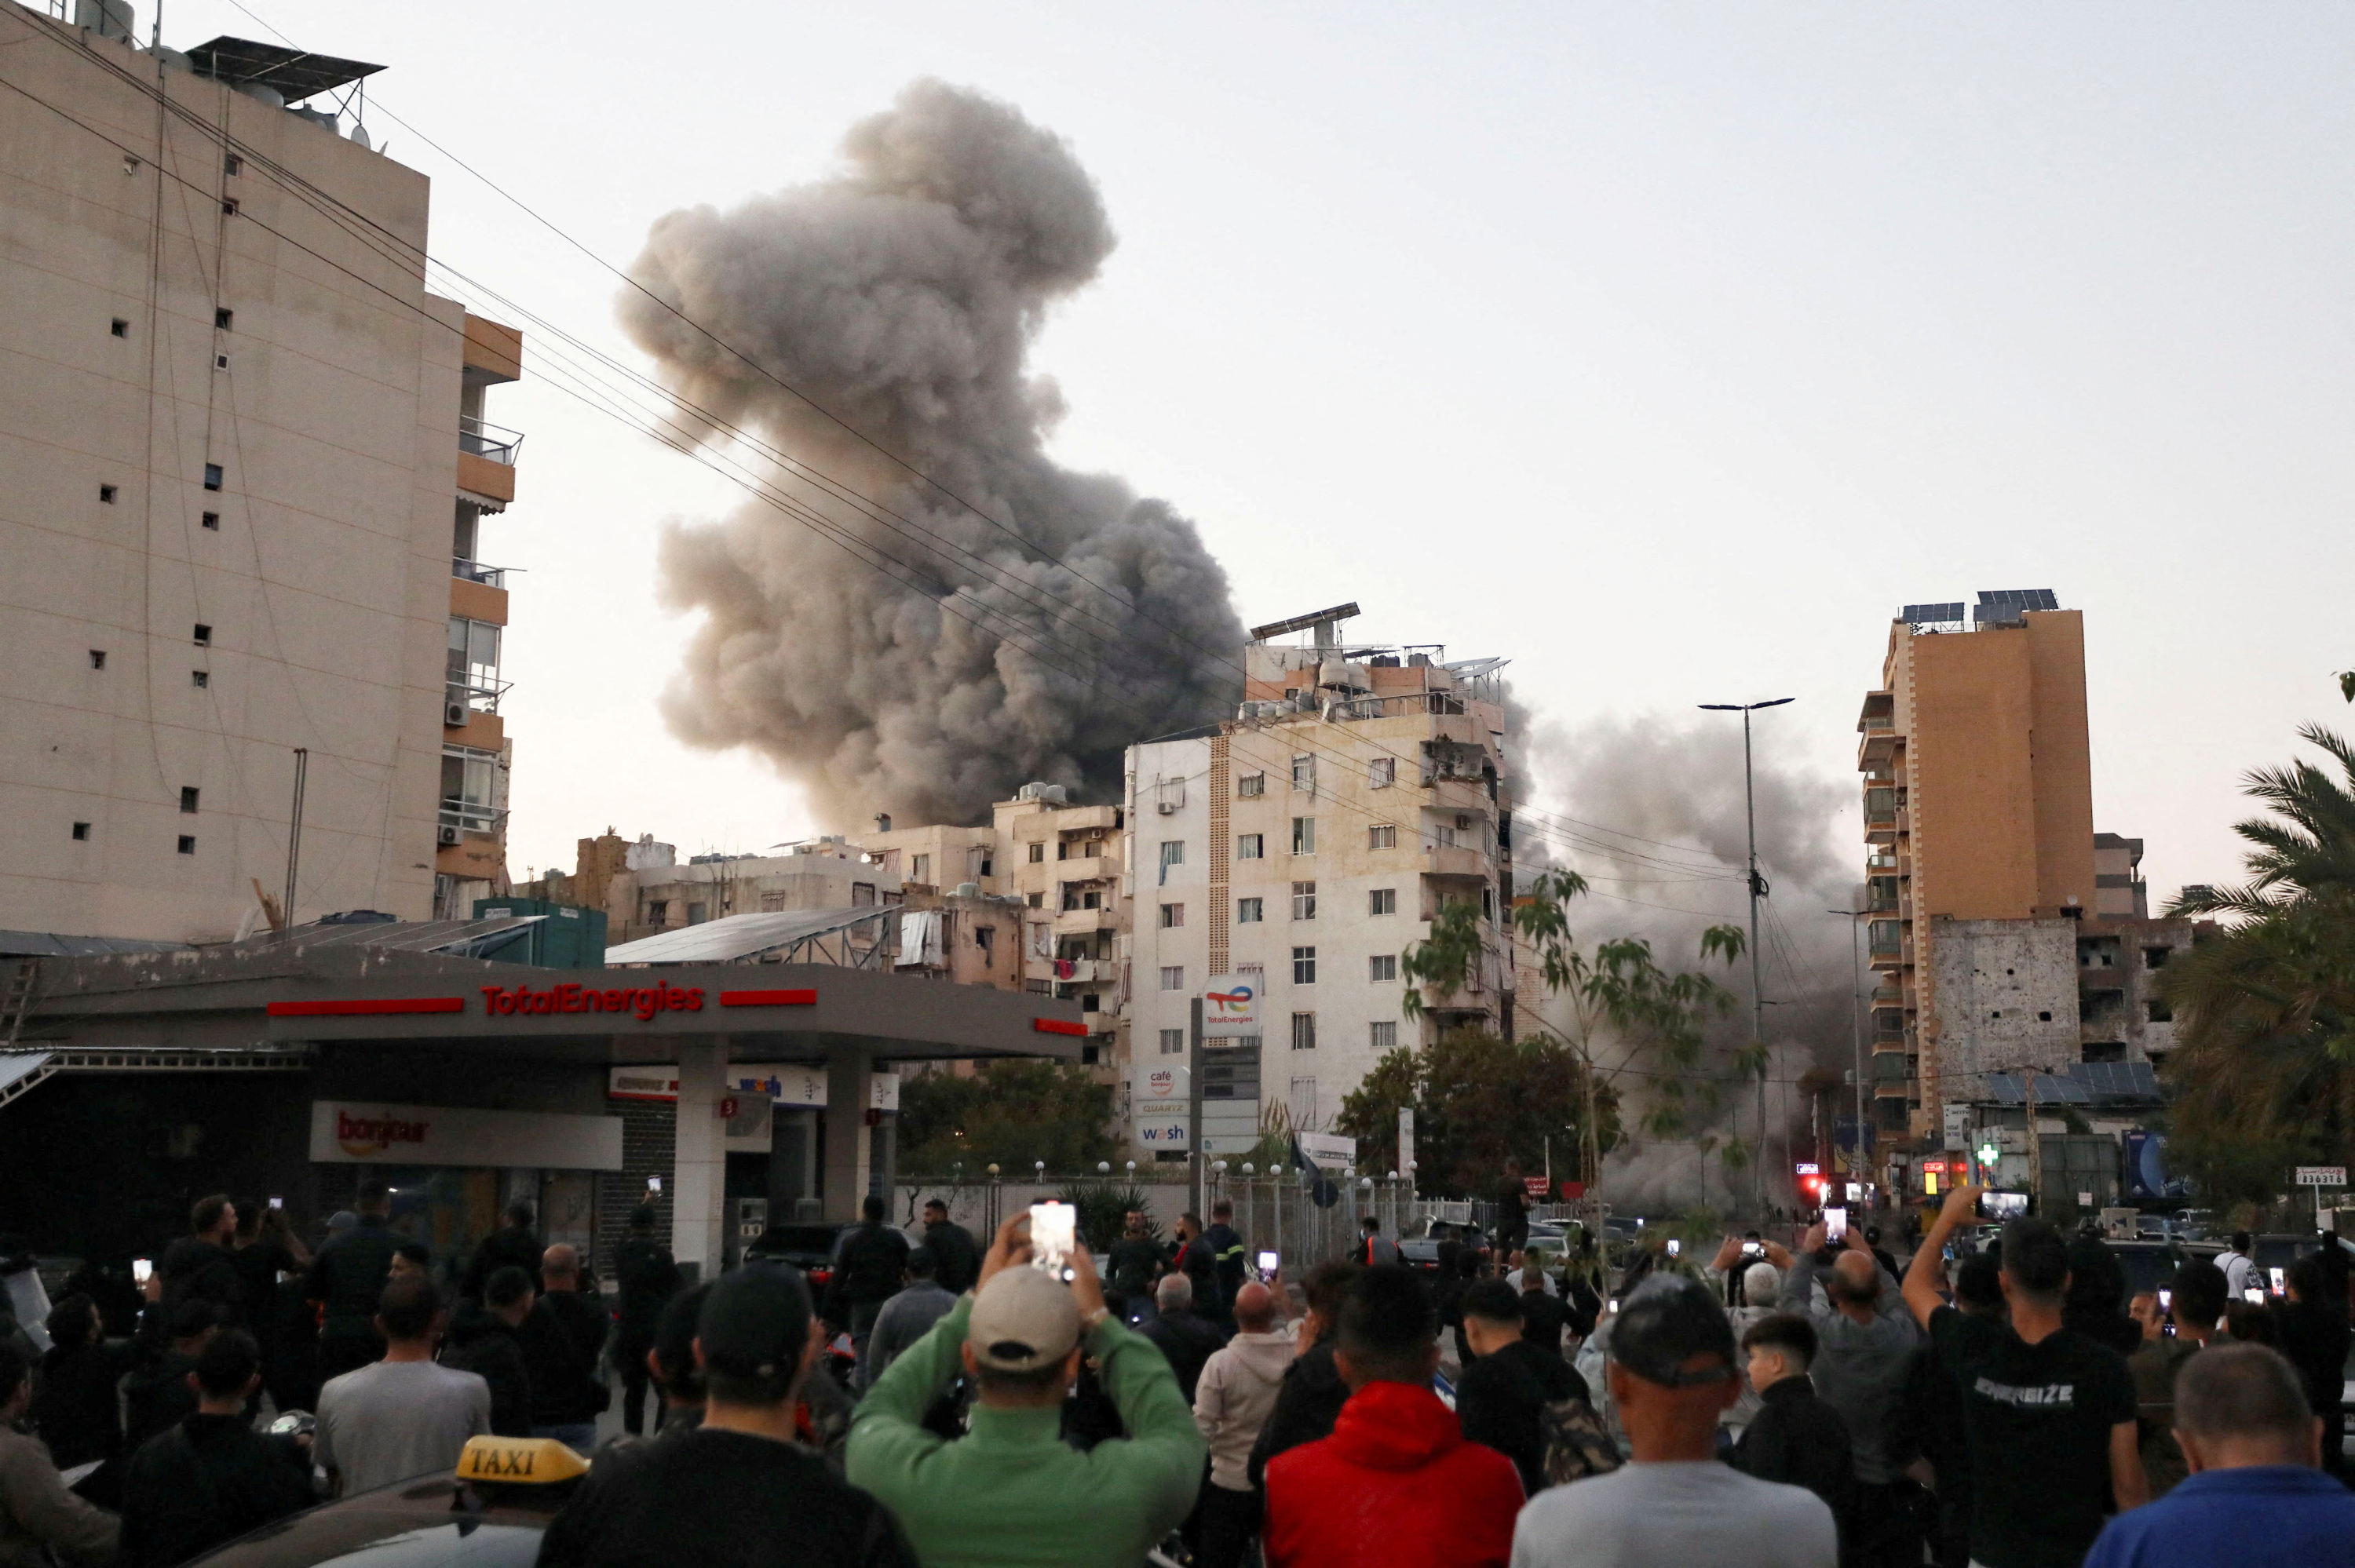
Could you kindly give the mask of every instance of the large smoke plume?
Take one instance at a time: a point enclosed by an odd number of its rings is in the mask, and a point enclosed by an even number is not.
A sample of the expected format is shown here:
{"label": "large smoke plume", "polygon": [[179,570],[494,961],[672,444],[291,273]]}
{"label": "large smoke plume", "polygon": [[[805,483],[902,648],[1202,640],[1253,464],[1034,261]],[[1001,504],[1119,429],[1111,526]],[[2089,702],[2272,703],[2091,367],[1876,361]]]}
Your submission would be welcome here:
{"label": "large smoke plume", "polygon": [[752,747],[804,788],[815,814],[840,828],[883,810],[912,821],[975,821],[1022,780],[1061,782],[1084,798],[1113,798],[1126,743],[1214,719],[1240,691],[1231,659],[1243,640],[1222,571],[1188,521],[1110,476],[1063,470],[1043,450],[1062,407],[1053,383],[1026,371],[1025,358],[1052,304],[1092,281],[1115,242],[1096,188],[1066,143],[1005,103],[926,79],[848,132],[839,175],[719,209],[674,211],[655,223],[634,270],[621,318],[681,401],[746,429],[907,520],[921,540],[782,471],[771,480],[900,563],[889,576],[761,502],[716,522],[669,524],[659,555],[665,604],[703,615],[665,703],[668,724],[691,745]]}
{"label": "large smoke plume", "polygon": [[[1538,724],[1529,750],[1540,807],[1621,831],[1617,835],[1543,824],[1552,842],[1519,834],[1515,856],[1526,864],[1545,856],[1584,872],[1595,890],[1572,911],[1582,947],[1621,934],[1646,938],[1665,967],[1695,968],[1699,933],[1709,923],[1747,924],[1742,872],[1746,861],[1742,738],[1737,722],[1676,724],[1604,720],[1572,729]],[[1848,922],[1825,911],[1853,906],[1861,851],[1833,837],[1842,808],[1853,803],[1853,790],[1788,758],[1768,719],[1761,722],[1755,771],[1761,868],[1771,883],[1763,943],[1771,1156],[1781,1167],[1785,1137],[1807,1145],[1810,1107],[1794,1082],[1813,1066],[1840,1074],[1851,1062],[1852,957]],[[1655,1213],[1728,1201],[1729,1188],[1746,1201],[1754,1178],[1701,1156],[1692,1144],[1636,1139],[1604,1162],[1604,1193],[1621,1208]],[[1720,1022],[1711,1037],[1731,1044],[1748,1039],[1750,980],[1746,959],[1731,972],[1711,970],[1742,999],[1736,1016]],[[1755,1138],[1755,1089],[1746,1089],[1716,1135]],[[1787,1203],[1791,1173],[1785,1167],[1770,1178],[1770,1200]],[[1633,1103],[1642,1103],[1641,1078],[1624,1086]],[[1561,843],[1573,830],[1582,842]]]}

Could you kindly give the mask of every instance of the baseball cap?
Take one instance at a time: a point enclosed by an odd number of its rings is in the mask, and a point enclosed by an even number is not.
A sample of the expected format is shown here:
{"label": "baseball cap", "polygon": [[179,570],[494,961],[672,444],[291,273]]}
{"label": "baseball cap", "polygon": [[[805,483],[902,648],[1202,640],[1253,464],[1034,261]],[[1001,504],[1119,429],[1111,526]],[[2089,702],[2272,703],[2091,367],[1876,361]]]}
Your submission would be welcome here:
{"label": "baseball cap", "polygon": [[[1736,1375],[1737,1353],[1732,1328],[1724,1310],[1708,1288],[1697,1281],[1680,1275],[1654,1275],[1629,1296],[1610,1327],[1608,1355],[1645,1381],[1667,1387],[1683,1387],[1729,1380]],[[1722,1364],[1689,1371],[1682,1364],[1702,1352],[1720,1357]]]}
{"label": "baseball cap", "polygon": [[979,1364],[1008,1373],[1030,1372],[1063,1359],[1078,1343],[1081,1336],[1080,1314],[1068,1286],[1047,1273],[1030,1266],[1001,1268],[978,1293],[969,1318],[967,1340]]}
{"label": "baseball cap", "polygon": [[697,1331],[707,1366],[726,1375],[783,1385],[795,1373],[807,1340],[814,1308],[799,1273],[778,1266],[753,1265],[725,1275],[713,1283],[698,1318]]}

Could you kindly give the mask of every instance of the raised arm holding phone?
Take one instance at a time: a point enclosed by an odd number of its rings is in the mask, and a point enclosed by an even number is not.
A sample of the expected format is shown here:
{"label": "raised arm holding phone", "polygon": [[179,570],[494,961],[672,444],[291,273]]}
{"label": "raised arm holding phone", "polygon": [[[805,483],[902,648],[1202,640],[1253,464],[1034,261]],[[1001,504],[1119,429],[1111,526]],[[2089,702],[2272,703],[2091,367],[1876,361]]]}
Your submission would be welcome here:
{"label": "raised arm holding phone", "polygon": [[1985,1568],[2051,1568],[2078,1563],[2101,1531],[2107,1501],[2122,1512],[2145,1503],[2148,1493],[2138,1451],[2134,1384],[2124,1360],[2115,1351],[2062,1327],[2062,1304],[2070,1280],[2065,1241],[2050,1223],[2032,1217],[2011,1218],[2003,1226],[1999,1278],[2009,1324],[1972,1317],[1943,1303],[1939,1288],[1943,1249],[1956,1229],[1977,1223],[1978,1186],[1954,1189],[1911,1262],[1903,1286],[1904,1299],[1962,1391],[1970,1446],[1973,1506],[1969,1556]]}

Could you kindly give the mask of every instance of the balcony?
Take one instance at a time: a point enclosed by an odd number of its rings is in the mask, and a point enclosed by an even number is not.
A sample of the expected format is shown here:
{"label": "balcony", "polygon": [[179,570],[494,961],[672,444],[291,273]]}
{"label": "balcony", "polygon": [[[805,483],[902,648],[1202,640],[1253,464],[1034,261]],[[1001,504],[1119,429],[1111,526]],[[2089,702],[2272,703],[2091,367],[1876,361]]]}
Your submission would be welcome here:
{"label": "balcony", "polygon": [[492,511],[501,510],[516,497],[515,468],[522,435],[472,417],[461,416],[458,440],[456,486],[468,498]]}
{"label": "balcony", "polygon": [[1471,814],[1477,820],[1485,820],[1494,808],[1486,781],[1443,775],[1432,779],[1427,786],[1431,793],[1423,804],[1435,810]]}
{"label": "balcony", "polygon": [[1112,855],[1107,853],[1052,862],[1054,879],[1060,883],[1080,883],[1111,881],[1120,875],[1120,862]]}
{"label": "balcony", "polygon": [[1488,857],[1479,850],[1461,846],[1427,843],[1423,846],[1423,874],[1434,877],[1487,880],[1491,869]]}
{"label": "balcony", "polygon": [[452,577],[458,579],[504,590],[504,574],[510,568],[498,568],[460,557],[453,556]]}
{"label": "balcony", "polygon": [[1059,911],[1055,916],[1052,928],[1055,937],[1073,936],[1119,929],[1119,911],[1110,907]]}

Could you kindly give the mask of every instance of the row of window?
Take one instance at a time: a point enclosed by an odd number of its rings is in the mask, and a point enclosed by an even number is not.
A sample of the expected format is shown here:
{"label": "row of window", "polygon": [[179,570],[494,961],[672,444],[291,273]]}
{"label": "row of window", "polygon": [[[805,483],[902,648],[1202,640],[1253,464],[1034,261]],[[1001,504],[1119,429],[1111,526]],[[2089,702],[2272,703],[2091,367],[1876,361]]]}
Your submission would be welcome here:
{"label": "row of window", "polygon": [[[1291,819],[1291,853],[1295,855],[1314,855],[1316,852],[1316,819],[1311,816]],[[1249,833],[1236,836],[1234,858],[1239,861],[1266,859],[1265,834]],[[1371,850],[1395,849],[1397,829],[1395,824],[1371,824],[1368,830],[1368,847]],[[1184,863],[1184,840],[1161,841],[1159,864],[1165,869]],[[1435,842],[1452,846],[1455,841],[1452,828],[1434,828]]]}
{"label": "row of window", "polygon": [[[1292,884],[1292,918],[1296,921],[1315,920],[1317,916],[1317,885],[1312,881],[1296,881]],[[1369,889],[1369,916],[1379,916],[1394,915],[1397,911],[1396,888]],[[1259,896],[1237,898],[1235,924],[1263,923],[1264,898]],[[1180,928],[1186,925],[1184,903],[1165,903],[1158,906],[1158,927],[1165,929]],[[1067,901],[1065,907],[1074,907]]]}
{"label": "row of window", "polygon": [[[1316,781],[1316,758],[1312,755],[1295,755],[1291,762],[1291,782],[1295,789],[1314,791]],[[1369,783],[1372,789],[1388,788],[1395,782],[1397,759],[1392,756],[1371,759],[1368,766]],[[1264,797],[1267,779],[1263,772],[1237,777],[1234,794],[1245,798]]]}
{"label": "row of window", "polygon": [[[1317,1044],[1316,1012],[1301,1012],[1290,1014],[1290,1046],[1296,1051],[1316,1049]],[[1375,1052],[1388,1052],[1397,1045],[1397,1024],[1394,1020],[1369,1023],[1369,1044]],[[1183,1055],[1187,1050],[1186,1031],[1181,1028],[1159,1030],[1159,1049],[1162,1055]],[[1261,1036],[1242,1036],[1232,1042],[1234,1046],[1256,1050],[1263,1044]]]}
{"label": "row of window", "polygon": [[[1316,948],[1312,946],[1295,946],[1291,948],[1294,983],[1299,985],[1316,984],[1317,964]],[[1397,980],[1397,954],[1374,954],[1368,959],[1369,982],[1389,982]],[[1182,991],[1186,990],[1185,965],[1161,966],[1160,972],[1160,989],[1164,991]]]}

